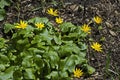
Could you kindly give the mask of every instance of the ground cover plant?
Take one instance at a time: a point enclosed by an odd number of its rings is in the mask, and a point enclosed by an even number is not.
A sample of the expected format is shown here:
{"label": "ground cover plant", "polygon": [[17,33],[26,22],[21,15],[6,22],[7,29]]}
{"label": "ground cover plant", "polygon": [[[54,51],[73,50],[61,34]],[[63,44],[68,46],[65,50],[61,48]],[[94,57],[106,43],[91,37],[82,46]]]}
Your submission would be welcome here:
{"label": "ground cover plant", "polygon": [[[84,42],[85,37],[90,33],[90,29],[89,28],[86,24],[81,27],[82,26],[76,26],[69,22],[65,22],[60,18],[56,18],[56,23],[58,23],[58,28],[57,28],[46,18],[35,17],[27,21],[22,21],[21,19],[19,23],[12,24],[6,23],[4,29],[5,27],[5,33],[9,32],[10,31],[14,32],[11,38],[8,40],[1,38],[1,55],[0,53],[1,59],[1,74],[0,79],[2,80],[7,79],[5,80],[12,79],[34,79],[56,80],[54,79],[61,80],[69,80],[73,78],[73,77],[77,77],[79,78],[82,76],[87,76],[93,73],[96,70],[87,64],[87,59],[85,59],[87,46]],[[101,51],[100,47],[97,43],[93,43],[92,48],[98,51]],[[55,15],[52,8],[48,9],[48,14],[55,16],[57,11],[55,11]],[[76,65],[81,65],[79,69],[76,68]]]}
{"label": "ground cover plant", "polygon": [[4,20],[6,13],[5,8],[6,6],[10,6],[11,1],[9,0],[0,0],[0,21]]}

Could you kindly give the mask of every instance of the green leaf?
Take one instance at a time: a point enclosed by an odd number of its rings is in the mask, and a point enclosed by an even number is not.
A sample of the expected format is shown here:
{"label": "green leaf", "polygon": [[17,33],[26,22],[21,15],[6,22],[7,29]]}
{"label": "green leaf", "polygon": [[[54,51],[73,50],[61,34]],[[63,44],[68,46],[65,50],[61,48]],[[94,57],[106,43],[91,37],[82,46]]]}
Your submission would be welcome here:
{"label": "green leaf", "polygon": [[66,37],[75,38],[77,37],[78,39],[79,34],[74,32],[75,33],[71,33]]}
{"label": "green leaf", "polygon": [[60,78],[68,78],[69,76],[67,71],[59,71],[59,74]]}
{"label": "green leaf", "polygon": [[85,43],[79,42],[78,45],[79,43],[80,50],[86,50],[87,49],[87,45]]}
{"label": "green leaf", "polygon": [[45,23],[45,24],[49,21],[48,18],[42,17],[44,18],[36,17],[31,19],[27,22],[31,23],[35,23],[40,22],[41,23]]}
{"label": "green leaf", "polygon": [[1,64],[0,65],[0,72],[5,70],[5,65]]}
{"label": "green leaf", "polygon": [[93,74],[95,71],[95,69],[89,65],[87,64],[84,65],[86,66],[88,71],[87,70],[88,74]]}
{"label": "green leaf", "polygon": [[61,57],[70,56],[71,55],[73,50],[72,51],[72,46],[68,45],[65,45],[61,46],[58,52],[59,52],[59,56]]}
{"label": "green leaf", "polygon": [[58,71],[53,71],[48,75],[46,77],[47,79],[54,80],[58,80],[59,75],[58,77]]}
{"label": "green leaf", "polygon": [[25,68],[25,72],[24,75],[25,79],[34,79],[35,80],[34,69],[32,68],[27,68],[26,70]]}
{"label": "green leaf", "polygon": [[34,39],[30,42],[33,44],[40,43],[42,41],[39,35],[36,35],[32,38]]}
{"label": "green leaf", "polygon": [[34,58],[34,61],[36,69],[38,69],[38,70],[44,67],[45,65],[43,60],[41,56],[40,55],[36,55]]}
{"label": "green leaf", "polygon": [[62,80],[71,80],[68,75],[67,71],[53,71],[48,75],[46,77],[47,79],[54,80],[59,80],[57,79]]}
{"label": "green leaf", "polygon": [[5,46],[5,42],[6,42],[4,38],[0,38],[0,48],[4,48]]}
{"label": "green leaf", "polygon": [[58,51],[60,47],[61,46],[52,46],[52,48],[56,51]]}
{"label": "green leaf", "polygon": [[80,53],[80,49],[76,44],[72,43],[68,43],[65,45],[61,46],[59,52],[60,56],[67,56],[73,54],[71,53],[79,54]]}
{"label": "green leaf", "polygon": [[86,54],[86,51],[82,51],[77,55],[84,58],[85,58]]}
{"label": "green leaf", "polygon": [[14,70],[13,76],[15,80],[23,80],[20,78],[24,77],[21,75],[23,74],[22,71],[18,70],[16,70],[15,72]]}
{"label": "green leaf", "polygon": [[33,37],[34,35],[33,30],[34,32],[34,28],[32,26],[28,25],[29,26],[25,29],[18,30],[16,33],[14,33],[12,38],[14,38],[22,35],[24,38],[29,37]]}
{"label": "green leaf", "polygon": [[45,46],[45,42],[40,42],[42,43],[37,43],[37,47],[41,50],[44,51],[48,51],[49,50],[49,46]]}
{"label": "green leaf", "polygon": [[51,41],[53,38],[53,36],[49,34],[48,30],[46,28],[43,33],[40,34],[41,38],[43,41],[47,41],[47,43],[45,43],[51,45]]}
{"label": "green leaf", "polygon": [[29,43],[28,39],[27,38],[25,39],[21,40],[23,39],[21,39],[16,42],[19,44],[24,44]]}
{"label": "green leaf", "polygon": [[46,24],[49,28],[53,28],[53,24],[52,23],[48,21]]}
{"label": "green leaf", "polygon": [[16,67],[12,66],[8,68],[7,68],[5,72],[0,73],[0,80],[4,80],[13,79],[13,75],[14,69]]}
{"label": "green leaf", "polygon": [[26,31],[24,37],[24,38],[29,37],[33,37],[34,33],[33,34],[34,28],[33,27],[29,25],[26,29]]}
{"label": "green leaf", "polygon": [[54,37],[55,43],[61,45],[62,41],[61,39],[61,35],[57,36],[59,37],[55,36]]}
{"label": "green leaf", "polygon": [[52,68],[58,67],[59,56],[58,55],[56,52],[51,50],[51,51],[45,53],[43,56],[46,60],[49,60],[49,62]]}
{"label": "green leaf", "polygon": [[33,58],[30,54],[28,57],[27,55],[24,59],[23,57],[22,66],[26,68],[26,67],[30,67],[34,65],[33,62]]}
{"label": "green leaf", "polygon": [[0,8],[4,8],[5,6],[9,6],[10,5],[10,1],[8,0],[1,0],[0,3]]}
{"label": "green leaf", "polygon": [[4,9],[0,9],[0,21],[4,20],[6,13]]}
{"label": "green leaf", "polygon": [[7,56],[0,54],[0,64],[8,64],[9,62],[9,60]]}
{"label": "green leaf", "polygon": [[19,34],[15,33],[13,34],[11,39],[14,39],[18,37],[18,35]]}
{"label": "green leaf", "polygon": [[46,51],[35,48],[32,48],[32,47],[28,49],[30,52],[41,54],[46,53],[44,52]]}
{"label": "green leaf", "polygon": [[68,22],[66,22],[64,23],[59,26],[62,32],[69,32],[67,31],[72,32],[76,29],[76,25],[75,27],[72,23]]}
{"label": "green leaf", "polygon": [[15,28],[14,25],[7,23],[4,25],[4,32],[7,33],[11,30]]}
{"label": "green leaf", "polygon": [[76,65],[79,64],[84,63],[82,62],[86,62],[86,60],[84,58],[80,57],[77,55],[72,55],[68,57],[67,57],[63,60],[61,60],[60,65],[60,69],[65,71],[68,70],[69,72],[73,72],[73,70],[74,70]]}
{"label": "green leaf", "polygon": [[102,30],[104,28],[102,26],[98,26],[98,30]]}

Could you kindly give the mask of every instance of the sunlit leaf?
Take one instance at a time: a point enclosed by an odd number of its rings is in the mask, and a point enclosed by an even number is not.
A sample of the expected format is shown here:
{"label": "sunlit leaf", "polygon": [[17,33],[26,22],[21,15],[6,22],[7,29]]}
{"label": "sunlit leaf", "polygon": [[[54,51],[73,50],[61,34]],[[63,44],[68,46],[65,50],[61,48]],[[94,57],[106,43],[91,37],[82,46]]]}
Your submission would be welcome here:
{"label": "sunlit leaf", "polygon": [[4,20],[6,13],[5,15],[5,10],[4,9],[0,9],[0,21]]}
{"label": "sunlit leaf", "polygon": [[67,31],[71,32],[75,30],[76,29],[76,25],[75,27],[72,23],[68,22],[66,22],[64,23],[59,26],[62,32],[69,32]]}
{"label": "sunlit leaf", "polygon": [[4,32],[7,33],[11,30],[15,28],[15,26],[11,24],[7,23],[4,25]]}
{"label": "sunlit leaf", "polygon": [[52,80],[57,80],[59,76],[58,75],[58,71],[52,71],[48,76],[47,74],[46,78]]}
{"label": "sunlit leaf", "polygon": [[4,71],[6,72],[1,72],[0,75],[0,80],[4,80],[13,79],[13,75],[14,69],[16,67],[12,66],[8,68]]}
{"label": "sunlit leaf", "polygon": [[26,71],[25,72],[24,75],[25,79],[35,79],[34,70],[33,68],[28,68],[24,70]]}
{"label": "sunlit leaf", "polygon": [[4,8],[5,6],[9,6],[10,5],[10,1],[8,0],[1,0],[0,3],[0,8]]}
{"label": "sunlit leaf", "polygon": [[48,19],[44,17],[43,18],[37,17],[31,19],[27,22],[32,23],[37,23],[38,22],[43,23],[47,23],[48,21]]}
{"label": "sunlit leaf", "polygon": [[74,68],[75,70],[75,65],[80,64],[83,62],[87,62],[86,61],[84,58],[80,57],[77,55],[71,55],[70,57],[66,57],[63,61],[62,59],[60,65],[62,66],[60,67],[61,69],[66,71],[67,69],[69,72],[73,72]]}

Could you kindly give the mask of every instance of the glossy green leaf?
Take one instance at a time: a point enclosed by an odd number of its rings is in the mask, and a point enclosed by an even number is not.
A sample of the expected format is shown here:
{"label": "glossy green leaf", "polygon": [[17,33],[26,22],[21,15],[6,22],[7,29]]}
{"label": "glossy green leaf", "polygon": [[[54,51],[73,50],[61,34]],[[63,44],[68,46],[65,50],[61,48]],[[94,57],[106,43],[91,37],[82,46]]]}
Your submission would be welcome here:
{"label": "glossy green leaf", "polygon": [[5,42],[6,42],[4,38],[0,38],[0,48],[4,48],[5,46]]}
{"label": "glossy green leaf", "polygon": [[78,39],[79,34],[74,32],[75,33],[71,33],[66,37],[72,38],[76,38],[77,37]]}
{"label": "glossy green leaf", "polygon": [[8,0],[0,0],[0,8],[4,8],[5,6],[9,6],[10,5],[10,1]]}
{"label": "glossy green leaf", "polygon": [[22,75],[23,75],[22,71],[18,70],[16,70],[15,72],[14,70],[13,77],[14,79],[17,80],[21,80],[22,79]]}
{"label": "glossy green leaf", "polygon": [[72,32],[76,29],[76,25],[75,27],[72,23],[68,22],[66,22],[64,23],[59,26],[62,32],[69,32],[67,31]]}
{"label": "glossy green leaf", "polygon": [[89,65],[87,64],[84,65],[86,66],[88,71],[87,70],[88,74],[93,74],[95,71],[95,69]]}
{"label": "glossy green leaf", "polygon": [[30,50],[28,51],[38,54],[36,53],[41,54],[45,53],[45,50],[38,49],[36,48],[32,48],[32,47],[27,50]]}
{"label": "glossy green leaf", "polygon": [[6,80],[13,79],[13,75],[14,69],[16,67],[12,66],[8,68],[4,71],[6,72],[1,72],[0,75],[0,80]]}
{"label": "glossy green leaf", "polygon": [[7,56],[5,55],[0,54],[0,64],[8,64],[9,62],[9,60]]}
{"label": "glossy green leaf", "polygon": [[36,18],[33,18],[27,21],[30,23],[37,23],[38,22],[43,23],[47,23],[48,21],[48,19],[44,17],[42,18],[38,17],[34,17]]}
{"label": "glossy green leaf", "polygon": [[27,38],[25,39],[21,40],[23,39],[21,39],[16,42],[19,44],[24,44],[29,43],[28,39]]}
{"label": "glossy green leaf", "polygon": [[60,78],[68,78],[69,76],[67,71],[59,71],[59,74]]}
{"label": "glossy green leaf", "polygon": [[4,20],[6,13],[5,15],[5,10],[4,9],[0,9],[0,21]]}
{"label": "glossy green leaf", "polygon": [[58,71],[52,71],[48,76],[47,74],[46,78],[52,80],[57,80],[59,76],[58,75]]}
{"label": "glossy green leaf", "polygon": [[38,70],[44,67],[45,65],[43,60],[41,56],[40,55],[36,55],[34,58],[34,61],[36,69],[38,69]]}
{"label": "glossy green leaf", "polygon": [[5,65],[1,64],[0,65],[0,71],[4,71],[5,69]]}
{"label": "glossy green leaf", "polygon": [[29,55],[30,56],[26,56],[24,59],[23,57],[22,66],[26,68],[27,67],[31,67],[33,64],[34,66],[33,61],[33,57]]}
{"label": "glossy green leaf", "polygon": [[36,35],[32,38],[34,39],[30,42],[33,44],[40,43],[42,41],[40,36],[38,35]]}
{"label": "glossy green leaf", "polygon": [[80,57],[77,55],[71,55],[70,57],[66,57],[63,61],[62,59],[60,65],[61,65],[60,69],[62,70],[66,70],[64,71],[68,70],[69,72],[73,72],[73,70],[74,70],[76,65],[79,64],[83,63],[81,62],[86,62],[86,60],[84,58]]}
{"label": "glossy green leaf", "polygon": [[49,62],[52,68],[58,67],[59,56],[58,55],[55,51],[48,51],[50,52],[46,52],[43,56],[45,58],[47,59],[45,60],[49,60]]}
{"label": "glossy green leaf", "polygon": [[59,52],[60,56],[62,56],[71,55],[72,53],[79,54],[80,53],[80,49],[76,44],[72,43],[68,43],[65,45],[61,46]]}
{"label": "glossy green leaf", "polygon": [[26,31],[24,37],[24,38],[29,37],[33,37],[34,35],[33,30],[34,32],[34,28],[33,27],[29,25],[26,29]]}
{"label": "glossy green leaf", "polygon": [[41,38],[43,41],[47,41],[47,44],[50,45],[51,45],[51,41],[53,38],[53,36],[49,34],[48,30],[46,28],[44,32],[40,34]]}
{"label": "glossy green leaf", "polygon": [[15,28],[14,25],[7,23],[4,25],[4,32],[7,33],[11,30]]}
{"label": "glossy green leaf", "polygon": [[80,50],[86,50],[87,49],[87,45],[84,43],[79,42],[78,45],[79,43]]}
{"label": "glossy green leaf", "polygon": [[60,34],[57,38],[57,36],[54,36],[55,43],[60,45],[62,43],[61,36]]}
{"label": "glossy green leaf", "polygon": [[24,70],[26,71],[25,72],[24,75],[25,79],[35,79],[34,70],[33,68],[28,68]]}

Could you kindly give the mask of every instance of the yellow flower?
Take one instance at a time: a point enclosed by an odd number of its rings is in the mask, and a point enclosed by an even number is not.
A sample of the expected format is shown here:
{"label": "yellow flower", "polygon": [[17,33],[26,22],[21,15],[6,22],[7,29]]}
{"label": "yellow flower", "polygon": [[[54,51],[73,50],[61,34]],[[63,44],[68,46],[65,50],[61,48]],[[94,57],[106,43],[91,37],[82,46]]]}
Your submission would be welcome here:
{"label": "yellow flower", "polygon": [[54,8],[49,8],[47,11],[47,13],[53,16],[58,16],[58,11],[53,9]]}
{"label": "yellow flower", "polygon": [[59,18],[54,19],[57,21],[55,22],[59,24],[63,23],[63,19],[59,17]]}
{"label": "yellow flower", "polygon": [[98,24],[102,23],[102,18],[98,16],[97,16],[92,19]]}
{"label": "yellow flower", "polygon": [[27,23],[21,20],[20,19],[20,23],[16,23],[18,24],[14,27],[19,28],[25,29],[28,25]]}
{"label": "yellow flower", "polygon": [[80,78],[83,74],[82,70],[76,68],[73,72],[74,73],[74,77]]}
{"label": "yellow flower", "polygon": [[87,33],[90,33],[91,29],[91,27],[90,27],[86,24],[84,24],[81,28],[81,30]]}
{"label": "yellow flower", "polygon": [[91,46],[93,49],[99,52],[103,51],[102,50],[101,44],[97,43],[99,42],[94,42]]}
{"label": "yellow flower", "polygon": [[37,23],[34,25],[38,28],[43,29],[41,28],[45,27],[43,23]]}

